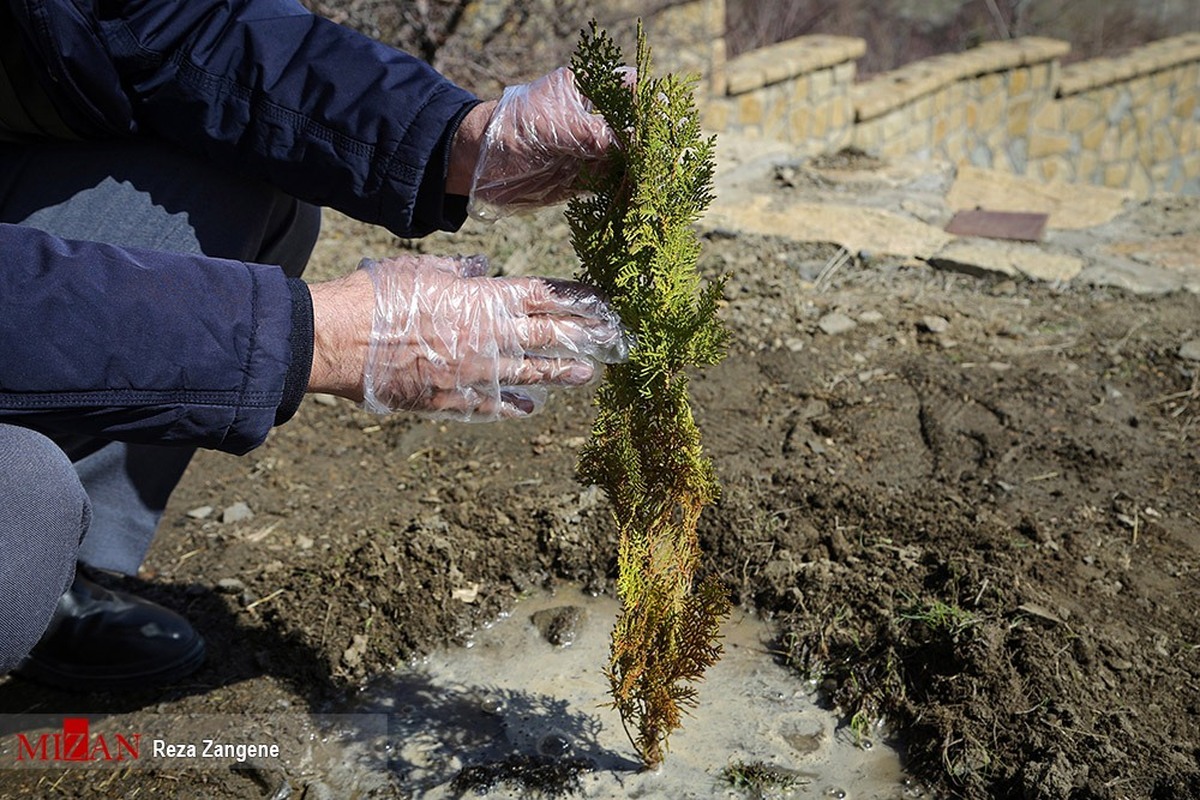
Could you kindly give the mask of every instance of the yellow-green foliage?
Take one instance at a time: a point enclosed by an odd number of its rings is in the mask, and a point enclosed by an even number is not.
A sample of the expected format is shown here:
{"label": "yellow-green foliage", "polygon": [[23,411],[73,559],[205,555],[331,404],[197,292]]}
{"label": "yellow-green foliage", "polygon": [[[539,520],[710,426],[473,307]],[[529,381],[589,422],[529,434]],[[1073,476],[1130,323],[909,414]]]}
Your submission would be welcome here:
{"label": "yellow-green foliage", "polygon": [[595,25],[583,35],[571,64],[580,87],[618,135],[617,168],[598,170],[588,178],[589,194],[570,203],[566,212],[585,279],[605,290],[637,341],[628,363],[609,367],[596,399],[598,409],[591,439],[580,454],[579,477],[606,490],[619,530],[618,589],[623,608],[613,633],[609,672],[614,705],[646,765],[661,762],[669,734],[681,725],[681,711],[696,703],[694,683],[721,655],[719,628],[730,610],[726,593],[715,579],[697,580],[700,557],[696,528],[702,509],[717,498],[718,486],[711,462],[702,453],[700,436],[689,405],[687,369],[717,363],[724,355],[726,332],[716,315],[722,285],[702,282],[696,268],[701,245],[692,226],[711,202],[714,140],[701,135],[692,79],[651,76],[650,52],[639,28],[635,87],[627,87],[620,49]]}

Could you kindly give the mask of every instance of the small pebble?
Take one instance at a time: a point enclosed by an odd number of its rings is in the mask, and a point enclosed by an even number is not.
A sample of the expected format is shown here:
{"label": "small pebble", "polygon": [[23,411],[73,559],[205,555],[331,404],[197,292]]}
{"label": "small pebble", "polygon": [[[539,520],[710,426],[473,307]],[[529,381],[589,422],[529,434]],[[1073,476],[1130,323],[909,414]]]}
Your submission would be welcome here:
{"label": "small pebble", "polygon": [[253,512],[245,502],[240,501],[225,508],[222,514],[222,522],[227,524],[249,520],[254,516]]}
{"label": "small pebble", "polygon": [[205,519],[213,513],[214,509],[211,505],[206,505],[191,509],[185,512],[187,517],[199,520]]}
{"label": "small pebble", "polygon": [[922,329],[935,334],[941,334],[948,330],[950,326],[950,322],[946,318],[935,315],[927,315],[922,318],[920,325]]}
{"label": "small pebble", "polygon": [[236,594],[243,591],[246,588],[244,582],[236,578],[223,578],[217,581],[216,587],[220,592],[228,594]]}
{"label": "small pebble", "polygon": [[856,328],[858,323],[844,313],[838,312],[832,312],[822,317],[817,324],[819,329],[824,333],[828,335],[837,335],[846,333]]}
{"label": "small pebble", "polygon": [[1193,339],[1182,344],[1178,351],[1180,358],[1191,361],[1200,361],[1200,339]]}

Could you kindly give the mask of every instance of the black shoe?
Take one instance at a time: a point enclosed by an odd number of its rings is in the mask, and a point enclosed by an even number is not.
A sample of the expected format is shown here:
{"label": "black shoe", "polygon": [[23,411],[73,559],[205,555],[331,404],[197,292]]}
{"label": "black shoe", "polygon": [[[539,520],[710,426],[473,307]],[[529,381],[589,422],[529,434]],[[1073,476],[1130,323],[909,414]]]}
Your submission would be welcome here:
{"label": "black shoe", "polygon": [[13,673],[27,679],[71,691],[126,690],[158,687],[174,682],[194,672],[203,663],[205,651],[203,639],[182,616],[161,606],[125,593],[108,590],[87,578],[80,567],[70,589],[61,596],[47,631],[33,650]]}

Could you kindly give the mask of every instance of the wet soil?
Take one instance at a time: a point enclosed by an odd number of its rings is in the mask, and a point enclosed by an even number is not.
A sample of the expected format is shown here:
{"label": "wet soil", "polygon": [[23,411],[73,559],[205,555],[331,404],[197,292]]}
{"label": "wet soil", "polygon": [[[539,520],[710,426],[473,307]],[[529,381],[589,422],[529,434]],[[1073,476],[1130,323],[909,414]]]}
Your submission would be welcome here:
{"label": "wet soil", "polygon": [[[977,798],[1200,798],[1200,362],[1182,356],[1180,347],[1200,337],[1200,299],[1194,295],[1134,296],[1116,289],[989,281],[880,257],[821,276],[834,248],[723,232],[706,237],[703,266],[710,274],[731,273],[723,315],[734,335],[729,359],[693,378],[696,414],[725,493],[701,524],[708,567],[726,583],[735,602],[771,619],[781,661],[820,680],[827,697],[856,725],[884,717],[903,747],[909,772],[949,796]],[[604,496],[574,480],[574,464],[592,415],[585,392],[554,396],[542,415],[519,423],[471,426],[367,415],[345,402],[310,397],[293,420],[247,457],[200,452],[174,497],[141,576],[111,581],[187,613],[209,642],[209,662],[182,687],[127,696],[70,696],[0,679],[0,713],[100,714],[135,729],[163,717],[319,712],[338,706],[376,676],[443,643],[460,641],[531,589],[569,582],[611,593],[616,549]],[[545,218],[416,245],[332,216],[313,267],[317,278],[402,247],[489,252],[512,271],[562,273],[571,270],[564,232]],[[273,786],[236,771],[0,771],[0,797],[271,797]],[[1196,203],[1144,206],[1145,223],[1200,231]],[[360,796],[404,797],[403,779],[393,774]],[[292,797],[324,797],[317,782],[291,775]],[[222,523],[222,510],[246,502],[254,516]],[[856,323],[849,328],[818,324],[835,310]]]}

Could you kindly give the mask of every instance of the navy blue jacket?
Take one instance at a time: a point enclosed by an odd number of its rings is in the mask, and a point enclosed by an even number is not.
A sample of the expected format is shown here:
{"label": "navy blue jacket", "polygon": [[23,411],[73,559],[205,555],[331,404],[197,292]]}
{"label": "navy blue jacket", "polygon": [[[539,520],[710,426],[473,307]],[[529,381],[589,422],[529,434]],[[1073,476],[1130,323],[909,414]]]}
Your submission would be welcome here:
{"label": "navy blue jacket", "polygon": [[[450,137],[477,99],[418,60],[312,14],[290,0],[0,0],[19,32],[26,59],[63,122],[77,138],[157,137],[240,173],[254,175],[295,196],[412,237],[459,227],[465,217],[465,199],[443,195]],[[0,420],[52,432],[81,433],[127,441],[190,444],[244,453],[296,409],[308,380],[312,342],[311,301],[305,286],[272,267],[66,241],[18,226],[0,225]]]}

